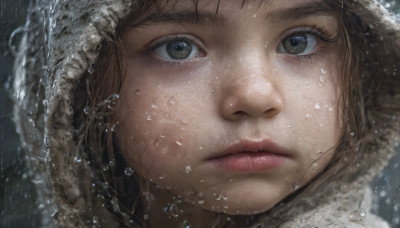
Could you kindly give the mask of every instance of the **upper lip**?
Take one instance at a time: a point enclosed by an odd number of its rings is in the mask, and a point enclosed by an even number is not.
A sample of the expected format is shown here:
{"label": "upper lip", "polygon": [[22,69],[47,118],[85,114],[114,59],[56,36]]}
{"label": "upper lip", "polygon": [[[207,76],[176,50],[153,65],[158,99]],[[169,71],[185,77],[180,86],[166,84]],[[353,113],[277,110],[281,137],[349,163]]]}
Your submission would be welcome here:
{"label": "upper lip", "polygon": [[242,140],[227,147],[219,153],[209,159],[210,160],[219,158],[239,153],[248,152],[246,153],[257,152],[262,152],[282,155],[283,156],[287,156],[287,152],[281,147],[272,141],[267,139],[263,140]]}

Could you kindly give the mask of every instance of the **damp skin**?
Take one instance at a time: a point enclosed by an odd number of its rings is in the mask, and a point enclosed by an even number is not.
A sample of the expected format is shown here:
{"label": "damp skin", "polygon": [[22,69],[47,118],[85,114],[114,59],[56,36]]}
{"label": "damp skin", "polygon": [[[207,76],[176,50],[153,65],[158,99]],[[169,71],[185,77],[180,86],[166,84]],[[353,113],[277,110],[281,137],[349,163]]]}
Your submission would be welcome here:
{"label": "damp skin", "polygon": [[[117,141],[129,166],[151,183],[148,213],[150,219],[161,221],[171,215],[161,213],[166,206],[173,204],[183,208],[180,217],[185,218],[190,214],[200,220],[206,216],[213,217],[213,212],[220,212],[230,215],[254,215],[268,210],[287,196],[306,184],[328,165],[341,135],[340,109],[338,105],[341,92],[339,80],[340,64],[339,60],[338,23],[333,13],[320,1],[316,1],[319,7],[310,12],[307,8],[310,1],[284,0],[246,3],[242,8],[242,1],[221,2],[215,18],[217,1],[200,1],[198,6],[199,20],[194,20],[196,13],[191,1],[169,1],[163,15],[158,18],[152,15],[128,29],[123,38],[126,51],[127,74],[121,87],[119,106],[114,117],[119,124],[116,134]],[[304,11],[299,15],[290,15],[294,8]],[[220,158],[223,162],[214,162]],[[257,164],[257,169],[250,168]]]}

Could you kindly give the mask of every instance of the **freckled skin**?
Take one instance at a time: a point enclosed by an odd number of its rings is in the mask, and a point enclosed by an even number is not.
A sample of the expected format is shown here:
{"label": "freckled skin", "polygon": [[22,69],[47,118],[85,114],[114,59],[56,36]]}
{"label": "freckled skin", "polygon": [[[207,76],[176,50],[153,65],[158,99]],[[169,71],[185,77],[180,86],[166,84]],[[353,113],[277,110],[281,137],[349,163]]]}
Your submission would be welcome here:
{"label": "freckled skin", "polygon": [[[222,2],[218,14],[226,17],[226,27],[166,24],[156,24],[130,29],[124,38],[127,52],[127,73],[120,92],[120,104],[114,118],[120,123],[117,135],[117,141],[129,165],[145,178],[153,183],[151,188],[157,202],[152,202],[155,211],[170,202],[173,196],[181,196],[187,204],[185,210],[200,213],[198,208],[230,214],[250,215],[266,211],[301,186],[305,184],[318,174],[328,163],[338,142],[341,132],[338,111],[338,101],[340,97],[338,43],[329,43],[318,39],[313,56],[301,57],[277,52],[277,48],[290,29],[306,25],[323,27],[331,33],[336,34],[338,25],[334,17],[317,15],[298,20],[273,23],[263,20],[269,12],[287,8],[304,1],[283,0],[262,4],[259,8],[258,3],[249,3],[241,9],[241,1],[230,4]],[[244,139],[257,141],[267,139],[282,147],[288,156],[279,167],[260,172],[230,172],[211,165],[207,159],[216,155],[231,145]],[[181,63],[172,62],[146,50],[148,43],[171,34],[189,34],[197,38],[195,42],[204,53]],[[214,13],[216,1],[199,1],[198,9]],[[166,5],[172,9],[194,9],[180,0],[177,4]]]}

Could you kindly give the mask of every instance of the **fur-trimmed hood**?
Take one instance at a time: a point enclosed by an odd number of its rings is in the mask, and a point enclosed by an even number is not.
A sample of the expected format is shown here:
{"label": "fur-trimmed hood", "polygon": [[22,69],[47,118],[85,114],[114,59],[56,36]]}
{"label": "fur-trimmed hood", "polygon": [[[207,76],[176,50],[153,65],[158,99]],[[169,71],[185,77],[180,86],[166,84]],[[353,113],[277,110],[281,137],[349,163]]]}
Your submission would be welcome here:
{"label": "fur-trimmed hood", "polygon": [[[93,171],[83,146],[87,121],[85,117],[87,100],[85,81],[96,63],[104,41],[110,39],[115,32],[120,21],[135,12],[138,0],[62,0],[58,1],[36,0],[31,2],[25,32],[15,64],[14,93],[14,117],[23,147],[27,153],[29,169],[33,169],[38,191],[38,198],[45,206],[42,222],[44,227],[55,226],[67,227],[72,226],[84,227],[96,224],[99,216],[106,221],[104,226],[110,226],[117,223],[108,211],[100,206],[102,200],[94,194]],[[327,176],[319,186],[311,186],[306,193],[297,195],[296,199],[277,206],[260,219],[260,224],[270,227],[382,227],[386,225],[369,212],[371,205],[371,192],[365,187],[381,170],[393,154],[394,144],[399,141],[400,121],[400,47],[400,26],[393,16],[375,0],[347,0],[337,2],[358,18],[362,29],[354,32],[361,39],[354,45],[365,53],[361,63],[365,65],[362,75],[367,79],[363,86],[363,106],[359,108],[366,118],[362,122],[364,134],[370,136],[368,140],[360,143],[357,153],[351,158],[334,157],[332,163],[328,168],[334,175]]]}

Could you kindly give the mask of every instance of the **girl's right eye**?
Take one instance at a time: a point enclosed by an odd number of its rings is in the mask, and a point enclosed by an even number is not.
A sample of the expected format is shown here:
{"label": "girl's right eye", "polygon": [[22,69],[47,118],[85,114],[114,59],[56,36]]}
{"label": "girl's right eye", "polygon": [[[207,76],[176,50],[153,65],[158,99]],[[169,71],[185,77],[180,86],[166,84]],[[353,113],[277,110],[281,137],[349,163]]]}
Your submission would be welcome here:
{"label": "girl's right eye", "polygon": [[165,39],[156,44],[152,49],[153,53],[158,57],[165,60],[173,61],[177,61],[188,60],[197,57],[202,56],[202,52],[198,46],[191,40],[187,38],[181,37],[173,37],[175,38]]}

